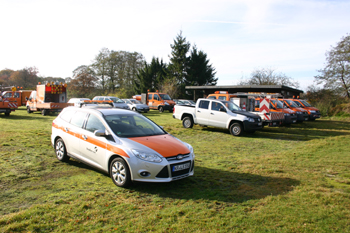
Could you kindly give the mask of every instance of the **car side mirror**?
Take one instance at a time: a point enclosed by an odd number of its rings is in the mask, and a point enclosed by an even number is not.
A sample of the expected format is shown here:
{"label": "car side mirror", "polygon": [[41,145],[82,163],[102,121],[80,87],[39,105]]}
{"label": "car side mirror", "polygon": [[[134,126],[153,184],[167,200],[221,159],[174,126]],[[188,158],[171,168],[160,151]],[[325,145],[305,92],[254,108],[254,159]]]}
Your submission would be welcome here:
{"label": "car side mirror", "polygon": [[105,130],[95,130],[94,133],[95,136],[106,136]]}

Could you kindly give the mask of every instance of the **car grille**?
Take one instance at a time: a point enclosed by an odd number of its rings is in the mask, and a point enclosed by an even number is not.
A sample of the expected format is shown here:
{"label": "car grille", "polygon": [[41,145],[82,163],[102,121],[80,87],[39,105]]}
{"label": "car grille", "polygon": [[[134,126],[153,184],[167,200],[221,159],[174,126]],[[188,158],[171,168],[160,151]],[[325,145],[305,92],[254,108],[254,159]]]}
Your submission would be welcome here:
{"label": "car grille", "polygon": [[[182,160],[177,158],[179,157],[178,156],[180,155],[177,155],[175,156],[165,158],[169,161],[180,160]],[[182,159],[183,159],[187,158],[191,155],[189,154],[184,154],[186,155],[182,155]]]}

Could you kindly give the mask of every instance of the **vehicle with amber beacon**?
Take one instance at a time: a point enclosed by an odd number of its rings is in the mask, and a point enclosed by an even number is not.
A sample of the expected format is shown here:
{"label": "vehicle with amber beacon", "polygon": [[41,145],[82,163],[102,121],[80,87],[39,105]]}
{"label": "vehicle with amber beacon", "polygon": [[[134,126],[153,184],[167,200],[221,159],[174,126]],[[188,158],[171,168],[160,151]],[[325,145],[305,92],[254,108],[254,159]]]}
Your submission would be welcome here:
{"label": "vehicle with amber beacon", "polygon": [[27,99],[28,99],[32,91],[33,90],[20,90],[20,88],[13,87],[12,86],[11,91],[5,91],[1,94],[3,99],[7,100],[10,102],[16,102],[17,104],[17,106],[26,106]]}
{"label": "vehicle with amber beacon", "polygon": [[3,99],[0,95],[0,113],[4,113],[6,115],[4,116],[9,116],[11,112],[15,111],[18,107],[18,104],[15,102],[8,102],[10,101]]}
{"label": "vehicle with amber beacon", "polygon": [[140,95],[136,95],[132,98],[138,100],[142,103],[148,105],[150,109],[154,109],[160,111],[158,112],[163,112],[164,110],[168,110],[169,112],[173,112],[173,110],[175,103],[168,94],[164,93],[161,93],[157,91],[155,92],[151,92],[143,93]]}
{"label": "vehicle with amber beacon", "polygon": [[36,90],[32,92],[26,104],[28,114],[37,111],[41,111],[42,115],[46,115],[50,113],[54,113],[62,111],[62,109],[68,106],[73,106],[73,103],[67,103],[67,84],[51,82],[51,83],[37,85]]}
{"label": "vehicle with amber beacon", "polygon": [[321,113],[320,113],[319,109],[318,109],[314,107],[309,103],[305,100],[301,99],[290,99],[293,101],[300,107],[306,110],[308,110],[307,111],[309,115],[309,120],[312,121],[316,120],[316,119],[321,117]]}
{"label": "vehicle with amber beacon", "polygon": [[284,105],[285,106],[290,109],[296,112],[297,120],[297,122],[301,122],[306,121],[309,119],[309,115],[307,111],[307,110],[304,109],[298,106],[294,101],[287,99],[279,99]]}

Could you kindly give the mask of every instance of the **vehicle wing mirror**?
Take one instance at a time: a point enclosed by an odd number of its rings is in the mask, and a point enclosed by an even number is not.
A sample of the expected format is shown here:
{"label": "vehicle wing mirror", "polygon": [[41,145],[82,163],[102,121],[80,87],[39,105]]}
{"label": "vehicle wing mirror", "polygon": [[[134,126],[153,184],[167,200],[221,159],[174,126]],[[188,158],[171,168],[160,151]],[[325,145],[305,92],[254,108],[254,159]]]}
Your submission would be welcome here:
{"label": "vehicle wing mirror", "polygon": [[95,130],[94,133],[95,136],[106,136],[105,130]]}

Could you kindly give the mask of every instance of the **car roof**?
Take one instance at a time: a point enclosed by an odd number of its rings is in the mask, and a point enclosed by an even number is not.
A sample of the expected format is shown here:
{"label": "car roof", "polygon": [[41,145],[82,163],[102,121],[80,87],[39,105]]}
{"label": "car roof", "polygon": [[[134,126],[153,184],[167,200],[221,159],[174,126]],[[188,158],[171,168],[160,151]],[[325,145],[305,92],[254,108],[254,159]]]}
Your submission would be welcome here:
{"label": "car roof", "polygon": [[87,112],[91,112],[100,113],[104,115],[126,114],[130,115],[138,115],[139,113],[132,111],[124,109],[120,109],[111,107],[105,107],[95,106],[91,105],[91,106],[83,108],[79,108],[71,106],[69,107],[64,108],[64,110],[67,110],[72,109]]}

